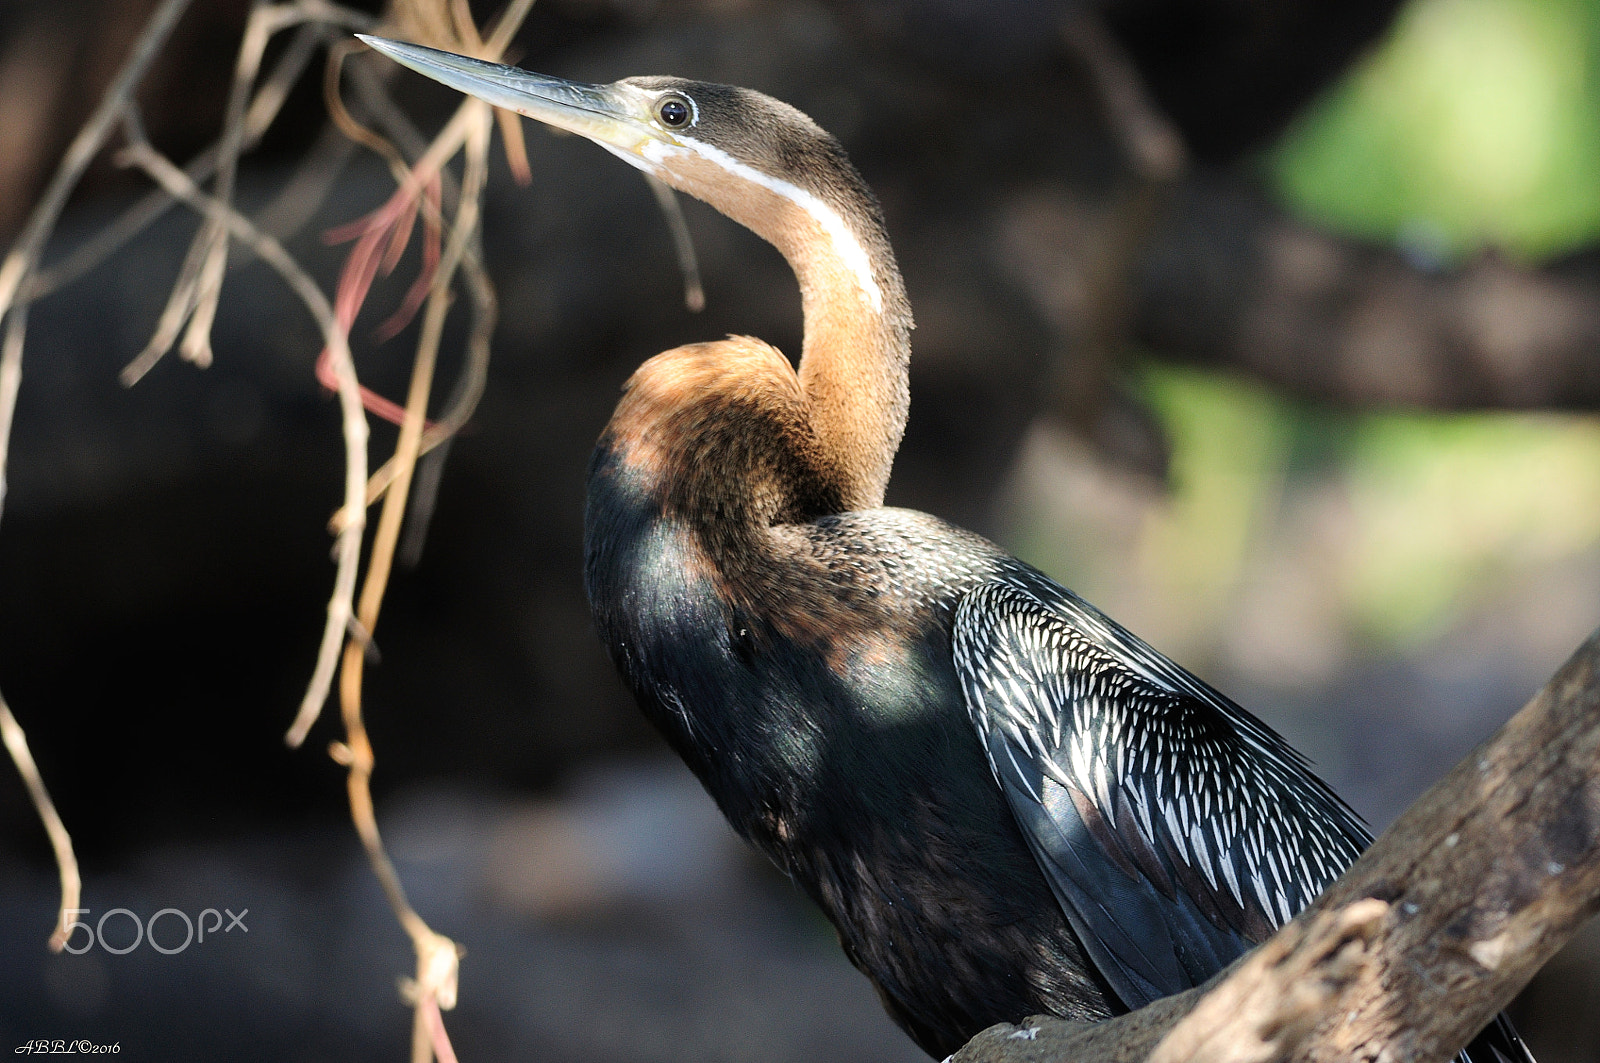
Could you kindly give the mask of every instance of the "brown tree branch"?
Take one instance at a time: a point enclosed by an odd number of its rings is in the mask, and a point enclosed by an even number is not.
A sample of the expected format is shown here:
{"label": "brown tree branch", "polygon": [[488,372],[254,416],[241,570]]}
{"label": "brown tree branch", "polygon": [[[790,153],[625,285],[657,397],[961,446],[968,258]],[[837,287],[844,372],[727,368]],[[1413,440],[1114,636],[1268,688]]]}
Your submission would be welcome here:
{"label": "brown tree branch", "polygon": [[1390,909],[1386,902],[1369,897],[1342,908],[1323,911],[1270,940],[1213,991],[1202,996],[1194,1008],[1162,1040],[1150,1057],[1150,1063],[1266,1063],[1288,1057],[1316,1027],[1323,1016],[1343,1009],[1350,988],[1373,967],[1372,943]]}
{"label": "brown tree branch", "polygon": [[1270,941],[1203,986],[1102,1024],[1084,1025],[1041,1016],[984,1031],[953,1058],[955,1063],[1037,1063],[1048,1059],[1081,1063],[1290,1063],[1338,1063],[1378,1059],[1444,1063],[1467,1043],[1600,906],[1600,635],[1597,631],[1518,714],[1415,803],[1336,884]]}
{"label": "brown tree branch", "polygon": [[1432,269],[1395,248],[1339,236],[1292,218],[1243,185],[1211,175],[1186,184],[1147,251],[1133,297],[1136,336],[1163,354],[1199,364],[1244,370],[1293,395],[1349,406],[1422,406],[1436,409],[1503,408],[1595,409],[1600,400],[1600,282],[1569,270],[1521,268],[1490,254],[1452,270]]}

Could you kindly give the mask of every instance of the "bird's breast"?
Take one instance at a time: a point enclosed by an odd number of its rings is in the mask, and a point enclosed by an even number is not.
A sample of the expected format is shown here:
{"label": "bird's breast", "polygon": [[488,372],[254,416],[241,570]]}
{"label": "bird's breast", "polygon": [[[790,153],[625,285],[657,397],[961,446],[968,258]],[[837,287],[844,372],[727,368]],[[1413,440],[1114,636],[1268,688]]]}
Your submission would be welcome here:
{"label": "bird's breast", "polygon": [[999,1016],[1051,1009],[1100,1018],[1107,1003],[1091,984],[1060,985],[1060,971],[1083,969],[1077,947],[992,778],[963,701],[949,642],[955,601],[994,569],[995,547],[921,514],[895,510],[866,511],[747,532],[743,540],[670,513],[618,456],[602,447],[591,469],[586,530],[586,580],[598,629],[643,710],[702,781],[732,825],[800,883],[831,917],[851,958],[872,978],[893,1014],[930,1051],[947,1052]]}

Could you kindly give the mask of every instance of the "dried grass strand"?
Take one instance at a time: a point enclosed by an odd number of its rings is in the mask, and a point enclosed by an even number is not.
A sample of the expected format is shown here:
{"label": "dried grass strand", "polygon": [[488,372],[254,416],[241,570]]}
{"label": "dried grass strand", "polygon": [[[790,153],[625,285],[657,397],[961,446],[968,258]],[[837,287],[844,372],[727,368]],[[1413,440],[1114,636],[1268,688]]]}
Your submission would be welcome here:
{"label": "dried grass strand", "polygon": [[[249,18],[236,58],[223,131],[216,148],[215,197],[231,208],[239,158],[245,149],[253,100],[251,87],[256,81],[268,42],[277,33],[308,22],[346,26],[371,24],[371,17],[319,0],[299,0],[274,5],[258,0]],[[191,258],[198,256],[193,286],[175,286],[156,336],[124,374],[125,381],[136,380],[171,349],[171,321],[188,323],[178,344],[181,357],[203,368],[212,362],[210,336],[219,302],[228,249],[227,226],[207,220],[191,245]],[[278,94],[287,92],[288,84],[276,85],[262,101],[264,110],[282,106]]]}
{"label": "dried grass strand", "polygon": [[[368,633],[375,629],[392,567],[412,474],[418,456],[444,321],[449,309],[451,281],[477,230],[481,190],[486,176],[490,109],[475,99],[467,105],[465,172],[460,206],[427,303],[395,457],[398,469],[376,524],[367,570],[357,608],[357,620]],[[374,871],[400,924],[412,938],[417,955],[417,976],[413,989],[415,1010],[412,1063],[427,1063],[441,1041],[448,1050],[442,1019],[430,1024],[426,1018],[433,1007],[453,1007],[460,951],[449,939],[432,931],[410,905],[398,875],[382,843],[369,786],[376,759],[364,724],[361,695],[365,660],[361,647],[352,641],[345,648],[340,678],[340,703],[346,738],[334,756],[348,767],[347,788],[352,815]]]}
{"label": "dried grass strand", "polygon": [[[24,730],[14,716],[4,698],[0,694],[0,736],[23,782],[54,851],[61,888],[61,899],[54,930],[49,939],[50,950],[60,953],[67,939],[68,913],[77,908],[81,895],[81,877],[70,834],[56,810],[30,751]],[[17,396],[20,389],[22,353],[26,329],[27,305],[23,303],[12,311],[0,351],[0,511],[3,511],[10,432]]]}
{"label": "dried grass strand", "polygon": [[232,236],[248,246],[282,276],[313,316],[330,350],[341,411],[346,453],[345,497],[335,549],[336,563],[335,587],[328,606],[328,617],[316,662],[300,714],[314,719],[332,686],[347,628],[352,620],[361,537],[365,522],[366,447],[368,432],[357,380],[346,337],[324,293],[276,240],[263,233],[239,213],[202,192],[187,175],[143,141],[133,144],[121,154],[126,163],[139,166],[174,197],[197,211],[213,211],[224,218]]}
{"label": "dried grass strand", "polygon": [[0,735],[22,779],[51,844],[58,869],[61,888],[61,905],[49,943],[50,950],[60,953],[68,937],[69,913],[78,909],[81,895],[81,878],[70,835],[54,806],[30,752],[24,731],[13,715],[7,703],[0,696]]}
{"label": "dried grass strand", "polygon": [[0,318],[9,313],[24,282],[37,266],[39,256],[67,200],[87,166],[100,151],[132,93],[191,0],[165,0],[151,18],[101,102],[72,141],[50,183],[0,270]]}
{"label": "dried grass strand", "polygon": [[685,307],[696,314],[705,308],[705,297],[694,244],[679,202],[673,189],[658,178],[647,174],[646,179],[668,226],[673,241],[684,282]]}
{"label": "dried grass strand", "polygon": [[[159,187],[144,196],[112,222],[57,263],[34,271],[24,291],[25,301],[34,301],[48,296],[101,264],[166,212],[175,201]],[[246,116],[245,150],[253,148],[277,116],[293,84],[303,72],[325,32],[322,26],[306,26],[279,59],[258,90]],[[218,162],[218,144],[213,144],[187,163],[183,171],[197,184],[214,176]],[[260,226],[282,239],[283,230],[264,223]],[[281,199],[289,194],[287,189],[277,198]],[[270,214],[274,208],[269,206],[263,214]]]}

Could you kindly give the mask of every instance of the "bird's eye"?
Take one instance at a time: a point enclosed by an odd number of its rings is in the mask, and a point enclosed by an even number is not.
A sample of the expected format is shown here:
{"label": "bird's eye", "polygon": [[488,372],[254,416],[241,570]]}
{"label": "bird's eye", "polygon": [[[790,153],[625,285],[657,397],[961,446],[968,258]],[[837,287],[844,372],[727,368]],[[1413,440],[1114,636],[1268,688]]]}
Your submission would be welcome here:
{"label": "bird's eye", "polygon": [[692,116],[692,110],[688,101],[680,96],[673,95],[665,97],[657,104],[656,113],[661,123],[670,128],[680,128],[688,124]]}

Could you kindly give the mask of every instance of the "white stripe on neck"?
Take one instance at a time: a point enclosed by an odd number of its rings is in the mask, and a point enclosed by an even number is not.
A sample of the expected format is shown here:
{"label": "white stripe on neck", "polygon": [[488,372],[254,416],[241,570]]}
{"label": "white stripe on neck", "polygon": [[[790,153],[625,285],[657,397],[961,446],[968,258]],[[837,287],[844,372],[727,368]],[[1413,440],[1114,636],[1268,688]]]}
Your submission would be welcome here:
{"label": "white stripe on neck", "polygon": [[[758,185],[795,204],[813,218],[829,236],[836,254],[857,276],[863,296],[876,313],[883,311],[882,293],[873,275],[870,256],[838,212],[814,194],[790,182],[762,173],[709,144],[686,138],[682,147],[651,140],[645,143],[639,153],[658,167],[672,154],[690,150],[737,177]],[[620,156],[628,158],[623,152],[617,151]]]}

